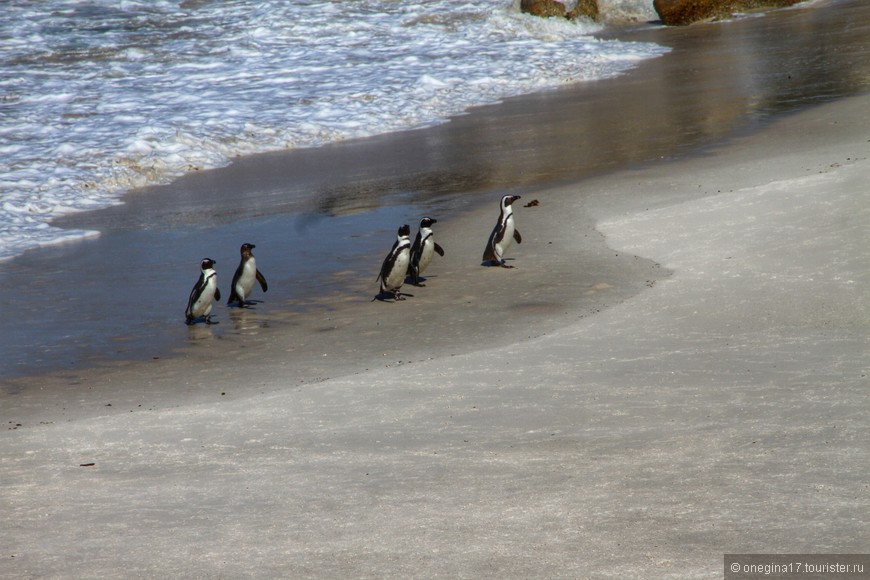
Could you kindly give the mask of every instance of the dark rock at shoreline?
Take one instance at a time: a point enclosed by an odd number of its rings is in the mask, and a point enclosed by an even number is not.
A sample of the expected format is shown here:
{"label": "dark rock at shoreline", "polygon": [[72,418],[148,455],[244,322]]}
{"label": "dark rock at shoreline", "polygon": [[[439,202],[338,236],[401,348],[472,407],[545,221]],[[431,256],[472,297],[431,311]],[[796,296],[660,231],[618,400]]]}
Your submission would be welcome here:
{"label": "dark rock at shoreline", "polygon": [[598,4],[597,0],[578,0],[576,6],[566,14],[566,17],[572,20],[581,17],[586,17],[598,22],[600,16]]}
{"label": "dark rock at shoreline", "polygon": [[579,0],[573,9],[569,11],[563,3],[556,0],[521,0],[521,5],[520,7],[522,12],[542,17],[558,17],[567,18],[572,20],[581,17],[586,17],[596,21],[599,17],[599,12],[597,0]]}
{"label": "dark rock at shoreline", "polygon": [[653,6],[664,24],[669,25],[687,25],[695,22],[729,17],[736,12],[780,8],[795,4],[803,0],[654,0]]}
{"label": "dark rock at shoreline", "polygon": [[521,0],[521,11],[533,15],[543,17],[566,17],[566,9],[564,4],[555,0]]}

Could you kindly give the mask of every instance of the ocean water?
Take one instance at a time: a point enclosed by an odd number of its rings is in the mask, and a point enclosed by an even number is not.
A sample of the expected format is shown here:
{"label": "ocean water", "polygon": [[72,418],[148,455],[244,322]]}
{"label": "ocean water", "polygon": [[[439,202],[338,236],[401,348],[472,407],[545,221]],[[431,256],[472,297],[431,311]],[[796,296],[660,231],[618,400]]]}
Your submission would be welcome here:
{"label": "ocean water", "polygon": [[[235,157],[259,152],[307,147],[440,123],[474,106],[580,81],[613,77],[667,50],[654,44],[598,40],[591,35],[601,28],[593,23],[534,18],[520,13],[517,0],[399,2],[395,0],[212,1],[12,0],[0,4],[0,260],[9,259],[31,248],[99,234],[93,231],[60,229],[49,225],[55,216],[114,205],[131,188],[166,183],[187,172],[225,166]],[[620,19],[652,18],[651,0],[615,0],[607,4]]]}

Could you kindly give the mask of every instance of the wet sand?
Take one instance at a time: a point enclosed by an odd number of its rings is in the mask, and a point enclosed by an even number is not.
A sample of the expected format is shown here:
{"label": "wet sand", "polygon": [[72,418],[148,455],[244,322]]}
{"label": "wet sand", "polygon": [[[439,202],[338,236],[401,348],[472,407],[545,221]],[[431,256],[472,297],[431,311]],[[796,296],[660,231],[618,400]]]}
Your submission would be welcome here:
{"label": "wet sand", "polygon": [[[510,249],[514,269],[482,268],[478,259],[496,214],[487,188],[472,202],[443,193],[376,204],[385,224],[371,235],[372,276],[344,264],[313,290],[296,295],[258,294],[265,301],[250,310],[219,310],[220,326],[183,328],[185,347],[179,354],[5,381],[1,505],[9,542],[0,556],[3,576],[366,577],[719,577],[725,552],[868,552],[867,498],[868,324],[870,128],[870,96],[863,94],[767,122],[755,132],[732,130],[696,155],[668,158],[608,174],[602,167],[581,181],[521,193],[540,205],[516,210],[523,243]],[[435,234],[448,253],[432,265],[427,285],[401,304],[371,302],[380,249],[388,249],[397,219],[416,214],[421,208],[445,210]],[[292,218],[257,218],[266,232],[298,225]],[[110,232],[97,240],[117,252],[134,239]],[[257,240],[266,276],[281,263]],[[171,227],[153,238],[183,236]],[[274,274],[269,283],[279,289],[283,274]]]}
{"label": "wet sand", "polygon": [[[225,169],[194,174],[169,186],[128,194],[124,205],[58,220],[58,225],[102,231],[100,238],[31,252],[14,262],[0,264],[0,289],[6,298],[3,309],[18,315],[0,319],[0,378],[54,371],[73,372],[118,360],[146,361],[198,343],[182,325],[184,304],[204,255],[216,259],[225,292],[236,265],[240,243],[255,242],[262,267],[273,283],[259,310],[261,327],[290,312],[298,319],[327,296],[330,303],[349,301],[363,284],[367,295],[398,224],[416,224],[426,213],[438,217],[440,229],[475,209],[488,208],[472,228],[483,245],[494,217],[491,208],[505,191],[535,196],[537,191],[616,170],[703,151],[719,142],[755,130],[779,114],[851,94],[870,85],[870,60],[866,59],[867,6],[855,1],[710,26],[663,30],[659,28],[618,32],[625,39],[651,41],[672,47],[670,55],[641,63],[638,69],[622,77],[511,100],[500,105],[480,108],[441,126],[319,148],[245,158]],[[214,335],[228,339],[239,334],[232,326],[213,328]],[[218,318],[228,322],[230,313],[221,305]],[[640,192],[646,198],[661,192]]]}

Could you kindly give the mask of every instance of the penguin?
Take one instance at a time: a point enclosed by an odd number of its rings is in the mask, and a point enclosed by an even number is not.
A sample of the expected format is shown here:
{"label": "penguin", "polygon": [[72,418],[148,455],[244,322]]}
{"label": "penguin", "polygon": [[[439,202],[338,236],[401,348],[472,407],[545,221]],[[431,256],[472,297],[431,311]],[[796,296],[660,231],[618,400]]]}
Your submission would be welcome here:
{"label": "penguin", "polygon": [[514,239],[519,245],[522,241],[519,231],[515,229],[512,206],[513,202],[521,198],[520,196],[512,195],[506,195],[502,197],[500,204],[500,215],[497,223],[491,233],[482,260],[493,265],[499,265],[506,268],[512,268],[513,266],[506,265],[503,257],[505,252]]}
{"label": "penguin", "polygon": [[240,307],[244,307],[251,302],[246,300],[250,296],[253,289],[255,280],[259,283],[263,293],[267,292],[268,286],[266,280],[261,272],[257,268],[256,261],[251,251],[256,247],[255,244],[245,243],[240,247],[241,260],[239,265],[234,274],[232,281],[230,294],[227,305],[238,302]]}
{"label": "penguin", "polygon": [[409,275],[414,286],[424,286],[420,281],[420,276],[429,265],[435,252],[444,257],[444,250],[438,243],[434,241],[434,236],[430,226],[438,221],[435,218],[424,217],[420,223],[419,230],[410,251],[410,256]]}
{"label": "penguin", "polygon": [[410,228],[406,223],[398,229],[397,238],[391,250],[384,260],[378,278],[380,282],[380,292],[375,299],[386,293],[392,293],[396,300],[405,300],[399,290],[403,284],[410,264],[410,253],[411,243],[409,238],[410,234]]}
{"label": "penguin", "polygon": [[189,326],[194,323],[196,319],[204,317],[207,324],[216,324],[211,321],[212,300],[221,300],[220,292],[217,286],[217,276],[213,266],[217,263],[212,259],[208,258],[204,258],[201,262],[201,273],[196,283],[191,290],[187,306],[185,313],[186,317],[186,322]]}

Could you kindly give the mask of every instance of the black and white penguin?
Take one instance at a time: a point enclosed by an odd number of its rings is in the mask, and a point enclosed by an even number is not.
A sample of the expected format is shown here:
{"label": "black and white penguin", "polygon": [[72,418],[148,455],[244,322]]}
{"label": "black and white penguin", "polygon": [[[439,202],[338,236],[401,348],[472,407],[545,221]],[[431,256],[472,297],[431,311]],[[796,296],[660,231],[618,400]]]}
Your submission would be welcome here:
{"label": "black and white penguin", "polygon": [[221,300],[220,292],[217,286],[217,276],[214,269],[215,261],[209,258],[204,258],[201,262],[201,273],[196,283],[191,290],[186,310],[186,323],[189,325],[193,324],[197,319],[204,317],[207,324],[212,324],[214,323],[210,320],[213,300]]}
{"label": "black and white penguin", "polygon": [[384,260],[378,278],[380,282],[380,292],[374,299],[380,298],[382,294],[392,293],[396,300],[405,300],[399,291],[404,282],[410,262],[410,227],[406,224],[398,228],[397,237],[391,250]]}
{"label": "black and white penguin", "polygon": [[502,197],[500,204],[500,216],[490,236],[482,258],[485,263],[487,262],[491,265],[498,265],[508,268],[514,267],[506,265],[503,257],[505,252],[514,239],[519,245],[522,241],[519,231],[515,229],[512,206],[513,202],[521,198],[520,196],[510,195],[506,195]]}
{"label": "black and white penguin", "polygon": [[444,257],[444,250],[434,239],[434,235],[431,229],[432,224],[437,223],[436,219],[428,217],[424,217],[421,221],[417,235],[410,251],[410,258],[409,273],[413,285],[418,286],[424,286],[420,282],[420,276],[429,265],[435,252]]}
{"label": "black and white penguin", "polygon": [[247,299],[251,294],[255,281],[259,282],[261,288],[263,292],[267,292],[268,286],[266,280],[257,267],[255,258],[252,253],[252,249],[256,248],[255,244],[245,243],[240,247],[241,260],[239,265],[234,274],[232,282],[230,295],[227,304],[238,302],[239,306],[243,307],[250,303]]}

